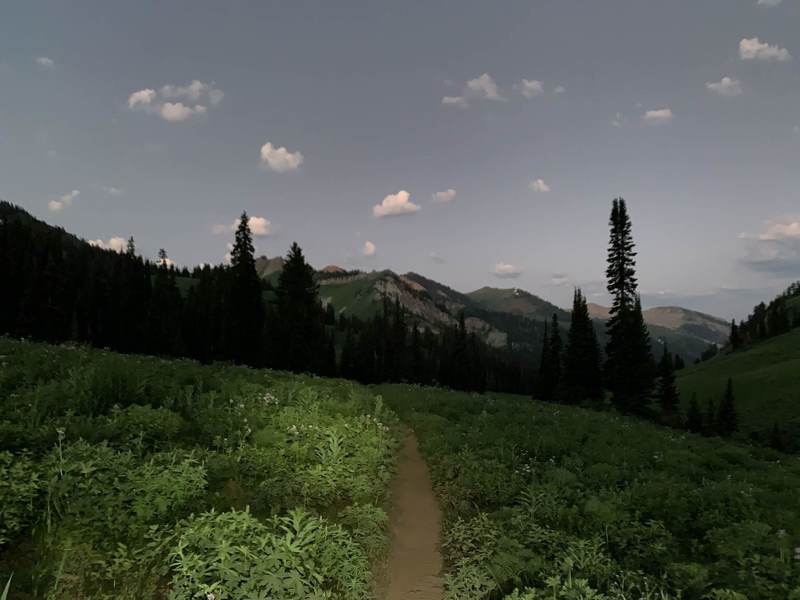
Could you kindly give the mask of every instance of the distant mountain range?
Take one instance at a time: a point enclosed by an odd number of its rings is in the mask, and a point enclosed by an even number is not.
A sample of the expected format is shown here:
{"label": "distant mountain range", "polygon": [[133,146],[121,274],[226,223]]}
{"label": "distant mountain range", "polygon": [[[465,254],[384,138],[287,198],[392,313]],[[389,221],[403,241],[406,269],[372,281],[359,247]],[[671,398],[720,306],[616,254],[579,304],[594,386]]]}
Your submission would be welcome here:
{"label": "distant mountain range", "polygon": [[[480,335],[486,342],[497,347],[510,345],[518,349],[538,353],[543,333],[543,321],[551,319],[554,313],[565,330],[569,321],[569,312],[523,289],[484,287],[469,293],[463,293],[413,272],[398,274],[389,270],[367,272],[346,270],[340,267],[330,265],[317,272],[322,302],[332,304],[338,313],[365,319],[381,310],[384,296],[399,301],[418,323],[438,332],[442,327],[456,325],[460,311],[464,311],[467,329]],[[720,318],[678,307],[659,307],[646,310],[644,314],[657,354],[661,345],[665,343],[686,360],[693,361],[711,344],[723,344],[727,339],[729,324]],[[276,283],[278,275],[283,266],[283,259],[261,257],[256,260],[256,269],[262,277]],[[599,339],[604,344],[604,322],[608,316],[608,308],[590,303],[590,314],[596,321]]]}

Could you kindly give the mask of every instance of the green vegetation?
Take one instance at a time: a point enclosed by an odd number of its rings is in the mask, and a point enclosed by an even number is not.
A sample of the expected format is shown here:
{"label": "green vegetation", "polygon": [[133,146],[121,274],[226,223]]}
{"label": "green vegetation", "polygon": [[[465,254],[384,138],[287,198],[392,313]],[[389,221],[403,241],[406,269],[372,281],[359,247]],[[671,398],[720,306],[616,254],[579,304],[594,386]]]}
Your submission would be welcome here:
{"label": "green vegetation", "polygon": [[389,385],[378,388],[389,404],[413,426],[431,470],[435,488],[445,512],[443,542],[446,564],[446,600],[473,600],[504,597],[508,600],[671,600],[728,599],[771,600],[800,598],[800,512],[796,499],[800,483],[800,462],[769,449],[741,447],[724,441],[671,430],[628,417],[539,402],[516,396],[480,396],[411,386]]}
{"label": "green vegetation", "polygon": [[721,353],[714,358],[678,372],[677,382],[683,404],[687,406],[692,396],[696,394],[700,406],[704,407],[709,399],[718,404],[722,399],[728,377],[732,377],[736,396],[736,409],[739,415],[739,430],[744,436],[754,432],[766,436],[777,422],[783,429],[800,428],[798,409],[800,405],[800,329],[795,328],[788,333],[760,342],[740,351]]}
{"label": "green vegetation", "polygon": [[13,573],[9,597],[117,599],[121,598],[224,599],[262,598],[359,600],[370,597],[370,567],[386,548],[384,501],[400,427],[392,412],[365,388],[349,382],[239,367],[122,355],[72,346],[51,346],[0,338],[0,580],[5,585]]}

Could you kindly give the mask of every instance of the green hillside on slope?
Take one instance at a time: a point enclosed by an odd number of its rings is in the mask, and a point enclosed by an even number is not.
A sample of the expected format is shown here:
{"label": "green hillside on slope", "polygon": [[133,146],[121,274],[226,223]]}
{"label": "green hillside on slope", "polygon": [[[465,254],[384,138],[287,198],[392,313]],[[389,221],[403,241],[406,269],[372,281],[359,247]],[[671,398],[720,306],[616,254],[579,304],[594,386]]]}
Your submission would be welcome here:
{"label": "green hillside on slope", "polygon": [[769,432],[776,422],[781,428],[800,427],[800,335],[800,328],[765,341],[741,351],[723,354],[680,372],[677,383],[685,407],[695,393],[702,409],[710,399],[717,403],[722,396],[728,376],[732,378],[740,421],[740,433],[747,434],[754,432]]}

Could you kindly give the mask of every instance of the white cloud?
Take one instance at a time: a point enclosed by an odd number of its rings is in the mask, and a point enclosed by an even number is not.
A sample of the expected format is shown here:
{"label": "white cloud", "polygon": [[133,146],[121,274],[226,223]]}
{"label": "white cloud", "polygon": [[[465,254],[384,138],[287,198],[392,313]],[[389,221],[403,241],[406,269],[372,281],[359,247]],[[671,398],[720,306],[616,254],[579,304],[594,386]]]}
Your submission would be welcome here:
{"label": "white cloud", "polygon": [[707,89],[720,95],[725,96],[737,96],[742,94],[742,88],[741,81],[730,77],[725,76],[718,82],[707,82],[706,85]]}
{"label": "white cloud", "polygon": [[744,38],[740,41],[739,48],[739,52],[741,60],[755,60],[785,62],[791,60],[791,55],[787,49],[761,42],[757,36],[753,38]]}
{"label": "white cloud", "polygon": [[196,102],[202,98],[207,98],[212,105],[217,105],[222,101],[224,94],[221,89],[214,87],[213,81],[211,84],[204,83],[198,80],[194,80],[186,86],[178,86],[169,84],[162,86],[160,91],[162,96],[169,99],[178,99],[183,98],[191,101]]}
{"label": "white cloud", "polygon": [[[272,222],[264,217],[248,216],[248,222],[252,235],[256,237],[264,237],[272,234]],[[236,231],[240,223],[240,219],[236,218],[231,225],[217,224],[212,226],[212,232],[218,235]]]}
{"label": "white cloud", "polygon": [[445,203],[452,201],[456,196],[456,190],[451,188],[443,191],[436,192],[432,195],[434,202]]}
{"label": "white cloud", "polygon": [[168,84],[161,87],[158,92],[150,87],[132,93],[128,99],[128,107],[132,110],[141,110],[148,114],[156,115],[169,122],[181,122],[195,116],[208,114],[208,105],[198,101],[205,100],[212,106],[218,105],[224,97],[224,93],[213,85],[194,80],[190,84],[183,86]]}
{"label": "white cloud", "polygon": [[782,0],[758,0],[757,4],[760,6],[770,7],[774,7],[780,5],[782,2]]}
{"label": "white cloud", "polygon": [[622,113],[618,112],[617,112],[614,118],[611,123],[615,127],[621,127],[626,121],[626,119]]}
{"label": "white cloud", "polygon": [[260,154],[262,165],[266,168],[279,173],[295,170],[300,167],[304,160],[303,155],[299,152],[290,152],[286,147],[275,147],[272,143],[268,142],[261,147]]}
{"label": "white cloud", "polygon": [[370,241],[365,241],[362,248],[362,253],[364,257],[370,257],[374,255],[376,251],[376,245]]}
{"label": "white cloud", "polygon": [[35,59],[35,63],[40,66],[46,69],[51,69],[55,67],[55,63],[53,59],[45,56],[40,56]]}
{"label": "white cloud", "polygon": [[113,186],[101,186],[100,189],[108,195],[118,197],[124,195],[124,190]]}
{"label": "white cloud", "polygon": [[442,264],[446,262],[444,258],[439,255],[435,252],[429,252],[429,257],[431,261],[438,264]]}
{"label": "white cloud", "polygon": [[752,239],[764,241],[773,241],[790,238],[795,238],[800,239],[800,219],[786,219],[782,221],[774,221],[768,222],[765,230],[761,233],[757,234],[742,233],[738,236],[742,239]]}
{"label": "white cloud", "polygon": [[175,266],[175,262],[171,259],[167,257],[163,259],[158,258],[155,260],[155,264],[159,266],[163,265],[167,267]]}
{"label": "white cloud", "polygon": [[561,273],[556,273],[551,276],[551,284],[554,286],[561,286],[569,281],[568,275]]}
{"label": "white cloud", "polygon": [[395,194],[391,194],[386,196],[381,203],[373,207],[373,214],[376,218],[380,218],[388,216],[396,216],[415,213],[420,210],[419,206],[410,201],[410,193],[404,190],[401,190]]}
{"label": "white cloud", "polygon": [[553,94],[558,95],[566,93],[566,89],[563,85],[559,85],[553,90]]}
{"label": "white cloud", "polygon": [[104,249],[112,250],[120,253],[126,250],[127,244],[127,240],[121,237],[115,236],[106,241],[101,239],[89,240],[90,245]]}
{"label": "white cloud", "polygon": [[800,270],[800,218],[790,217],[782,220],[768,222],[764,230],[760,234],[742,233],[738,237],[746,242],[746,254],[743,261],[753,270],[796,279],[796,275]]}
{"label": "white cloud", "polygon": [[53,212],[59,212],[65,208],[71,206],[74,199],[80,194],[80,190],[73,190],[70,192],[63,195],[57,199],[50,200],[48,204],[49,210]]}
{"label": "white cloud", "polygon": [[478,77],[467,81],[466,86],[468,91],[477,96],[488,100],[501,101],[506,100],[500,93],[497,85],[493,79],[487,72]]}
{"label": "white cloud", "polygon": [[533,181],[529,184],[530,189],[538,193],[546,193],[550,192],[552,188],[542,179],[540,178]]}
{"label": "white cloud", "polygon": [[645,123],[656,125],[665,124],[671,121],[674,117],[672,110],[668,108],[663,109],[649,110],[642,116]]}
{"label": "white cloud", "polygon": [[532,98],[543,94],[544,90],[543,83],[538,80],[528,80],[523,78],[514,88],[518,89],[525,98]]}
{"label": "white cloud", "polygon": [[468,107],[468,102],[464,97],[460,96],[444,96],[441,101],[442,106],[461,108],[464,109]]}
{"label": "white cloud", "polygon": [[165,102],[161,107],[159,113],[164,120],[171,122],[178,122],[183,121],[195,115],[205,114],[207,111],[206,107],[202,105],[196,105],[193,107],[187,106],[180,102],[175,103],[169,102]]}
{"label": "white cloud", "polygon": [[498,262],[495,266],[494,271],[494,275],[499,278],[516,278],[520,276],[521,270],[515,265],[503,262]]}
{"label": "white cloud", "polygon": [[156,92],[152,89],[148,88],[131,93],[128,99],[128,106],[130,109],[134,109],[138,107],[146,107],[152,104],[156,97]]}

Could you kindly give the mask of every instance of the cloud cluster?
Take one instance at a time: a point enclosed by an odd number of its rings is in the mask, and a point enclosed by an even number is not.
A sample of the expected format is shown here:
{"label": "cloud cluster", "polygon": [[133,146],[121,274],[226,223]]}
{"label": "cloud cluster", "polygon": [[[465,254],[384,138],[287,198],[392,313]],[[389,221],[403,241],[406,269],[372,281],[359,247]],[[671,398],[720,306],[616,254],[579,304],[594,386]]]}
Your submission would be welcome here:
{"label": "cloud cluster", "polygon": [[800,218],[787,218],[782,220],[769,222],[763,232],[754,234],[742,233],[738,236],[746,243],[744,262],[754,270],[786,277],[795,277],[800,270]]}
{"label": "cloud cluster", "polygon": [[668,108],[662,108],[664,109],[647,110],[642,118],[645,123],[653,125],[660,125],[668,123],[672,120],[674,116],[672,110]]}
{"label": "cloud cluster", "polygon": [[443,191],[436,192],[431,196],[435,202],[442,203],[446,203],[452,201],[456,196],[456,190],[451,188]]}
{"label": "cloud cluster", "polygon": [[40,66],[46,69],[53,69],[55,66],[55,61],[49,57],[43,56],[35,58],[35,63]]}
{"label": "cloud cluster", "polygon": [[546,193],[550,192],[552,188],[542,179],[538,178],[530,182],[529,186],[532,191],[539,193]]}
{"label": "cloud cluster", "polygon": [[[523,79],[514,88],[518,89],[525,98],[531,98],[542,95],[544,92],[544,86],[542,81]],[[562,93],[564,92],[557,91],[553,93]],[[560,85],[558,89],[564,90]]]}
{"label": "cloud cluster", "polygon": [[776,45],[772,45],[760,41],[758,37],[752,38],[744,38],[740,41],[739,48],[739,52],[741,60],[753,60],[768,61],[785,62],[791,60],[791,55],[787,49]]}
{"label": "cloud cluster", "polygon": [[725,76],[718,82],[707,82],[706,86],[708,90],[723,96],[737,96],[743,93],[741,81],[737,80],[737,79]]}
{"label": "cloud cluster", "polygon": [[370,241],[365,241],[362,248],[362,255],[365,257],[371,257],[375,255],[376,251],[376,247],[374,243]]}
{"label": "cloud cluster", "polygon": [[260,154],[261,163],[264,168],[280,173],[296,170],[302,165],[304,158],[300,152],[291,152],[285,147],[275,147],[272,143],[268,142],[261,147]]}
{"label": "cloud cluster", "polygon": [[499,278],[516,278],[520,276],[522,271],[516,266],[512,264],[503,262],[498,262],[495,266],[493,274]]}
{"label": "cloud cluster", "polygon": [[760,6],[770,7],[774,7],[780,5],[782,2],[782,0],[758,0],[757,4]]}
{"label": "cloud cluster", "polygon": [[[467,109],[471,100],[480,100],[504,102],[508,101],[508,97],[504,95],[493,77],[488,73],[484,73],[479,76],[465,82],[461,96],[444,96],[441,100],[442,106]],[[512,89],[519,92],[524,97],[530,99],[544,94],[545,90],[543,82],[539,80],[522,78],[519,82],[513,85]],[[553,89],[553,95],[559,95],[566,92],[566,87],[559,85]]]}
{"label": "cloud cluster", "polygon": [[71,206],[75,198],[80,195],[80,190],[73,190],[55,199],[48,201],[48,209],[53,212],[61,212],[65,208]]}
{"label": "cloud cluster", "polygon": [[205,83],[198,80],[194,80],[186,86],[169,84],[163,86],[157,91],[151,88],[145,88],[131,93],[128,98],[128,108],[145,112],[147,114],[156,115],[169,122],[179,122],[187,120],[194,116],[206,115],[210,106],[217,106],[222,100],[224,96],[223,91],[212,84]]}
{"label": "cloud cluster", "polygon": [[115,236],[105,240],[99,239],[93,240],[89,240],[89,244],[96,247],[115,251],[121,253],[127,248],[127,240],[121,237]]}
{"label": "cloud cluster", "polygon": [[373,213],[374,217],[379,218],[412,214],[420,210],[420,206],[412,202],[411,203],[409,191],[401,190],[394,194],[387,195],[380,204],[373,206]]}
{"label": "cloud cluster", "polygon": [[[248,216],[248,222],[252,235],[256,237],[265,237],[271,235],[272,231],[272,222],[265,218],[254,216]],[[223,234],[231,232],[235,232],[239,225],[241,220],[237,218],[230,225],[220,224],[213,225],[212,230],[214,234]]]}

